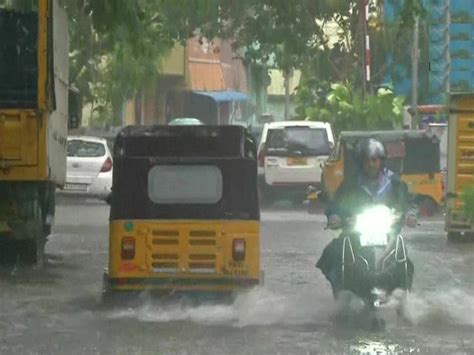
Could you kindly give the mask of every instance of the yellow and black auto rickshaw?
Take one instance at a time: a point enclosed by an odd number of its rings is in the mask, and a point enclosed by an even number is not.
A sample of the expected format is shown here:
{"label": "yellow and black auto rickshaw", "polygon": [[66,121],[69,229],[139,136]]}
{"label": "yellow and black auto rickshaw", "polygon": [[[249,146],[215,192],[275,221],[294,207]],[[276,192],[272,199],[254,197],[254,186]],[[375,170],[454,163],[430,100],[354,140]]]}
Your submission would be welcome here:
{"label": "yellow and black auto rickshaw", "polygon": [[113,291],[133,291],[152,290],[175,293],[186,292],[228,294],[260,284],[259,209],[257,187],[256,147],[251,136],[244,128],[236,126],[137,126],[125,128],[116,138],[114,150],[113,192],[110,201],[109,265],[104,275],[104,294],[117,294]]}
{"label": "yellow and black auto rickshaw", "polygon": [[331,200],[344,179],[350,178],[356,173],[358,168],[355,153],[355,148],[360,139],[375,138],[383,142],[387,151],[386,166],[397,174],[407,183],[409,191],[414,198],[414,202],[418,204],[421,214],[430,215],[434,213],[443,202],[443,180],[440,168],[440,148],[438,136],[423,130],[415,131],[353,131],[341,132],[338,142],[336,146],[325,164],[322,175],[322,191],[318,194],[315,190],[308,193],[309,206],[315,206],[317,199]]}

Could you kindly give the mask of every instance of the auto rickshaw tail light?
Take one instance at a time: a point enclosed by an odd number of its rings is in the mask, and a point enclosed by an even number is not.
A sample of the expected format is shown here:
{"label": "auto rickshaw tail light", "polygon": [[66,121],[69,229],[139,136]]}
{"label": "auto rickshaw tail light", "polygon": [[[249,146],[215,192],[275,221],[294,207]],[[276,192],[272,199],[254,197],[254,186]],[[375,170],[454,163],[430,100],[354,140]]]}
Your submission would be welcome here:
{"label": "auto rickshaw tail light", "polygon": [[234,261],[242,261],[245,259],[246,249],[246,241],[243,239],[234,239],[233,242],[233,257]]}
{"label": "auto rickshaw tail light", "polygon": [[122,239],[121,258],[124,260],[129,260],[134,259],[135,255],[135,238],[131,237],[124,237]]}

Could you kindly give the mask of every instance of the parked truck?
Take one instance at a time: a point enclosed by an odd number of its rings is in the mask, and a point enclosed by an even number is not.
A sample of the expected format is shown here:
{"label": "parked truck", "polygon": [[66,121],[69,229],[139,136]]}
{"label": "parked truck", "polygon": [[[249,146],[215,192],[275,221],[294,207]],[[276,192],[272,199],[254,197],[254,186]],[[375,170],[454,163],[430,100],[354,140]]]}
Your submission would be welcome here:
{"label": "parked truck", "polygon": [[[68,73],[68,26],[66,13],[60,6],[57,0],[0,0],[0,262],[18,262],[29,265],[42,264],[45,245],[54,219],[55,209],[55,188],[64,183],[66,172],[66,143],[67,145],[69,82]],[[78,115],[70,115],[76,119]]]}
{"label": "parked truck", "polygon": [[456,240],[465,237],[474,237],[474,221],[470,220],[464,210],[462,200],[462,195],[466,188],[474,185],[474,93],[468,93],[466,94],[452,94],[450,100],[448,130],[448,152],[446,208],[446,229],[449,240]]}

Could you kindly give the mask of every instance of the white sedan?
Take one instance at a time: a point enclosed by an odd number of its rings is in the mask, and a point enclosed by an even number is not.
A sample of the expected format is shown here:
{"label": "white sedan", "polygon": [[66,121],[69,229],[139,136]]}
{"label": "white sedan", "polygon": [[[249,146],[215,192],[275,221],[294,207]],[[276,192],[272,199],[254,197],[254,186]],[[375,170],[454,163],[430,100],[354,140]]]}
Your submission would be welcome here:
{"label": "white sedan", "polygon": [[105,139],[95,137],[79,136],[68,137],[67,154],[67,171],[66,182],[63,188],[59,189],[61,193],[76,194],[104,199],[111,193],[113,164],[112,156]]}

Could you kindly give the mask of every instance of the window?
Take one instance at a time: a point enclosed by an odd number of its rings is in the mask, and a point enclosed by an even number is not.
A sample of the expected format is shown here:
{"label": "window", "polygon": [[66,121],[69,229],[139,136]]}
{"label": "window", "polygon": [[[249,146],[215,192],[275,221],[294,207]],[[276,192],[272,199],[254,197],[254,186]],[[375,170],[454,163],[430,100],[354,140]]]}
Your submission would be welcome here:
{"label": "window", "polygon": [[23,12],[36,12],[38,11],[38,7],[37,0],[0,0],[0,9],[4,9],[12,11]]}
{"label": "window", "polygon": [[0,0],[0,108],[34,108],[37,104],[38,70],[38,65],[37,61],[38,57],[37,45],[38,29],[38,14],[35,12],[37,9],[35,5],[36,1],[31,0],[27,1]]}
{"label": "window", "polygon": [[155,204],[214,204],[220,201],[222,197],[223,181],[221,170],[217,166],[209,165],[157,165],[150,170],[148,176],[148,191],[149,197]]}
{"label": "window", "polygon": [[68,141],[67,153],[68,157],[101,157],[107,153],[103,144],[99,142],[94,142],[76,139]]}
{"label": "window", "polygon": [[274,152],[279,151],[292,152],[299,151],[303,155],[329,155],[331,148],[328,139],[327,133],[325,129],[317,129],[306,127],[289,127],[282,129],[273,129],[268,132],[268,150]]}
{"label": "window", "polygon": [[338,161],[340,158],[340,142],[339,140],[336,144],[336,145],[331,152],[329,157],[328,160],[329,161]]}

